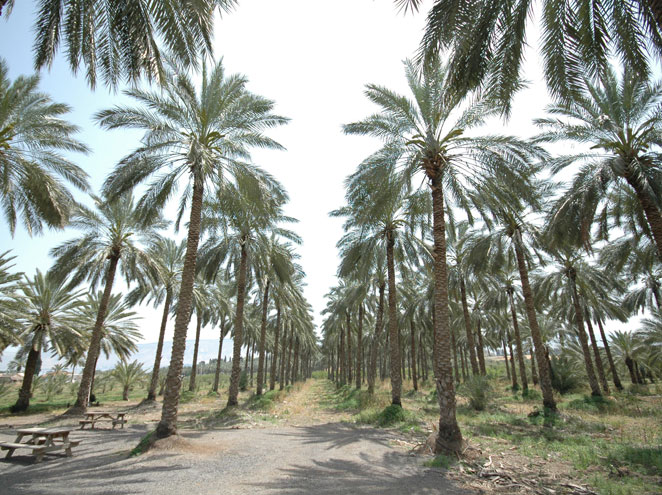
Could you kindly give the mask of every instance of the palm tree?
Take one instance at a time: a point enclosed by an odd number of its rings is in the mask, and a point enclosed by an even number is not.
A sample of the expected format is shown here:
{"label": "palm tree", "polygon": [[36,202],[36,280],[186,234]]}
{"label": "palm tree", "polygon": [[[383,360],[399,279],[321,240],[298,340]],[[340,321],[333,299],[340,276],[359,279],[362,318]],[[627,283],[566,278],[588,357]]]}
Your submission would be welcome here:
{"label": "palm tree", "polygon": [[[539,49],[543,59],[547,85],[553,95],[565,97],[578,91],[584,74],[594,76],[608,69],[610,55],[616,53],[624,63],[642,78],[650,73],[650,54],[659,59],[662,55],[662,4],[656,0],[612,1],[599,0],[588,4],[580,0],[564,1],[544,0],[541,7],[540,28],[542,41]],[[442,50],[452,49],[450,66],[451,82],[454,88],[473,88],[480,85],[495,94],[507,112],[514,94],[522,87],[520,76],[527,36],[527,30],[535,18],[532,14],[535,2],[528,0],[521,2],[493,2],[486,0],[436,0],[429,13],[420,51],[421,58],[430,57]],[[418,9],[422,0],[395,0],[405,8]]]}
{"label": "palm tree", "polygon": [[[440,418],[436,450],[456,452],[461,451],[462,439],[455,415],[455,390],[452,373],[448,294],[448,269],[446,259],[446,202],[453,198],[471,216],[468,190],[488,189],[491,178],[498,175],[515,184],[523,183],[523,171],[528,171],[530,159],[541,156],[536,148],[516,139],[502,136],[469,136],[466,131],[482,124],[485,118],[494,112],[488,102],[478,99],[461,111],[466,94],[452,92],[449,87],[449,70],[437,59],[430,59],[420,74],[411,62],[406,62],[406,75],[413,101],[378,85],[367,85],[366,96],[382,109],[381,113],[369,117],[362,121],[344,126],[346,133],[372,135],[384,140],[388,149],[396,149],[406,177],[412,177],[421,171],[430,187],[433,202],[434,276],[434,331],[437,360],[436,373]],[[494,189],[487,193],[506,201],[511,189]]]}
{"label": "palm tree", "polygon": [[61,182],[65,181],[83,191],[89,190],[88,175],[79,167],[64,157],[61,152],[89,152],[88,148],[73,137],[80,129],[61,118],[71,110],[67,105],[53,102],[49,95],[38,91],[39,76],[21,76],[12,82],[8,75],[8,68],[4,60],[0,59],[0,201],[5,219],[13,238],[19,218],[30,235],[42,232],[44,224],[48,227],[62,229],[68,222],[76,200]]}
{"label": "palm tree", "polygon": [[21,337],[28,348],[27,359],[24,370],[24,377],[17,401],[11,408],[12,412],[24,411],[28,408],[31,395],[33,378],[42,352],[51,348],[60,356],[65,355],[66,349],[82,336],[78,329],[79,321],[74,311],[83,304],[81,297],[84,291],[74,291],[70,289],[69,285],[48,273],[44,275],[38,270],[32,279],[26,278],[25,282],[20,286],[19,307],[20,312],[18,321],[21,326]]}
{"label": "palm tree", "polygon": [[128,395],[131,388],[136,385],[144,383],[147,378],[147,374],[142,367],[143,365],[136,360],[130,363],[123,359],[122,358],[111,372],[110,376],[122,386],[122,399],[126,401],[129,399]]}
{"label": "palm tree", "polygon": [[171,239],[158,237],[147,250],[147,254],[154,264],[155,268],[142,283],[128,295],[128,300],[132,303],[143,302],[141,301],[153,302],[155,306],[163,303],[163,309],[155,358],[149,386],[146,401],[155,401],[158,383],[165,332],[169,315],[175,292],[180,280],[186,244],[182,242],[178,243]]}
{"label": "palm tree", "polygon": [[242,173],[235,173],[236,185],[229,184],[220,191],[216,200],[207,203],[203,220],[203,230],[209,234],[209,239],[201,249],[200,266],[209,280],[215,278],[223,262],[229,261],[227,270],[236,272],[237,288],[236,315],[234,325],[232,370],[228,400],[228,406],[238,405],[238,387],[241,371],[240,364],[244,322],[244,308],[249,272],[255,273],[260,245],[268,244],[263,238],[271,232],[285,236],[289,235],[286,230],[276,226],[277,222],[289,219],[282,215],[282,206],[287,200],[287,194],[280,184],[266,172],[254,168]]}
{"label": "palm tree", "polygon": [[23,273],[13,273],[9,270],[15,265],[9,265],[15,258],[15,256],[8,256],[11,251],[6,251],[0,254],[0,356],[6,347],[10,345],[17,345],[21,343],[16,328],[16,322],[20,305],[14,297],[19,288],[19,282],[23,277]]}
{"label": "palm tree", "polygon": [[77,284],[86,279],[92,289],[103,283],[104,287],[90,341],[76,402],[68,414],[79,414],[87,408],[93,377],[103,335],[103,325],[108,312],[115,277],[118,268],[127,281],[143,276],[146,269],[152,265],[152,261],[142,248],[141,241],[147,244],[157,235],[157,231],[167,226],[158,213],[144,210],[134,203],[133,197],[128,193],[114,199],[104,201],[100,198],[94,197],[96,210],[80,206],[71,221],[72,227],[83,231],[81,236],[65,242],[51,250],[51,255],[57,259],[52,272],[61,279],[72,273],[72,284]]}
{"label": "palm tree", "polygon": [[620,331],[613,331],[610,336],[612,347],[615,351],[616,356],[622,359],[628,370],[632,384],[638,384],[640,381],[637,362],[643,350],[643,344],[642,340],[638,339],[636,335],[630,332]]}
{"label": "palm tree", "polygon": [[[286,123],[288,119],[272,114],[274,102],[251,93],[246,89],[247,79],[240,75],[227,75],[220,60],[209,73],[203,64],[201,89],[197,94],[190,75],[168,71],[163,92],[132,89],[125,93],[142,105],[135,108],[119,107],[96,114],[101,126],[107,129],[135,128],[145,130],[144,145],[126,157],[108,179],[104,187],[111,196],[128,190],[152,176],[156,175],[139,204],[147,211],[160,210],[173,194],[179,183],[186,182],[186,189],[180,204],[179,219],[184,213],[185,207],[190,204],[187,243],[173,341],[173,347],[164,398],[162,418],[157,429],[158,437],[165,437],[176,433],[176,423],[187,329],[192,306],[192,296],[205,188],[209,197],[213,196],[228,183],[229,179],[248,168],[237,159],[249,158],[249,147],[282,149],[278,143],[264,135],[264,130]],[[156,174],[167,169],[164,175]]]}
{"label": "palm tree", "polygon": [[[630,201],[629,196],[634,195],[631,201],[638,205],[646,220],[642,230],[654,240],[659,258],[662,258],[662,161],[655,147],[662,145],[662,116],[658,110],[662,97],[662,84],[651,82],[627,70],[619,80],[612,68],[603,74],[598,83],[585,82],[578,96],[565,104],[552,105],[548,110],[553,116],[535,121],[545,131],[536,138],[537,142],[556,142],[571,141],[592,146],[589,151],[556,158],[549,163],[554,174],[575,163],[581,166],[571,185],[553,207],[552,227],[562,231],[564,237],[588,247],[591,241],[590,230],[593,223],[606,227],[609,216],[617,216],[617,212],[610,212],[608,207]],[[600,238],[608,239],[610,229],[602,227],[599,233]]]}
{"label": "palm tree", "polygon": [[[198,57],[201,51],[206,54],[212,54],[213,16],[217,6],[221,12],[228,12],[235,6],[237,0],[179,0],[137,1],[117,3],[110,1],[96,2],[92,4],[68,0],[64,1],[46,1],[39,4],[34,27],[36,38],[33,46],[36,69],[50,68],[63,41],[66,48],[67,61],[74,74],[84,65],[88,82],[93,89],[99,77],[110,87],[115,88],[122,82],[136,82],[142,77],[160,82],[163,78],[164,60],[159,44],[164,44],[167,51],[175,61],[185,67],[197,67]],[[10,15],[15,0],[0,0],[0,16],[5,11],[5,18]]]}

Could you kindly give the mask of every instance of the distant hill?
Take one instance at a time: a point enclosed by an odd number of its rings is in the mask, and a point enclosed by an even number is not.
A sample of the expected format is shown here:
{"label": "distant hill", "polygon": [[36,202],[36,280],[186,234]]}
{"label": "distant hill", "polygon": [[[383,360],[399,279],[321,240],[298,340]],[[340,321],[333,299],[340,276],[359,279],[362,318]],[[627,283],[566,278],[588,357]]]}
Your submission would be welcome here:
{"label": "distant hill", "polygon": [[[130,360],[137,360],[142,363],[147,370],[152,368],[156,351],[157,343],[152,343],[144,343],[138,344],[138,352],[132,355]],[[212,359],[216,359],[218,351],[218,340],[200,340],[198,356],[198,362],[203,361],[207,362]],[[103,355],[99,358],[98,369],[105,370],[113,368],[119,360],[116,355],[111,355],[108,360]],[[0,370],[4,370],[8,364],[14,358],[17,348],[7,348],[1,357],[0,364]],[[184,365],[191,365],[193,360],[194,340],[187,340],[184,358]],[[171,356],[172,342],[165,342],[163,351],[162,362],[162,366],[168,366]],[[42,371],[50,370],[58,361],[49,355],[42,356]],[[229,359],[232,354],[232,349],[233,343],[232,339],[224,339],[223,348],[223,357]]]}

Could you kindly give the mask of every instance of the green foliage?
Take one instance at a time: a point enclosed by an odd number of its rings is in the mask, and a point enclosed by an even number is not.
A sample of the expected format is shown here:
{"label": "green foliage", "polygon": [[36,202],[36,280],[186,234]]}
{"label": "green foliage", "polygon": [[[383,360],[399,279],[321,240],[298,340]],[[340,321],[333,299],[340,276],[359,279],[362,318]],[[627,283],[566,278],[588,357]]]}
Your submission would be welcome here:
{"label": "green foliage", "polygon": [[483,376],[477,375],[472,377],[462,384],[459,390],[460,393],[468,398],[470,406],[477,411],[482,411],[486,409],[493,395],[493,389],[488,379]]}
{"label": "green foliage", "polygon": [[61,373],[52,373],[46,376],[40,381],[39,386],[46,396],[46,401],[50,402],[55,395],[59,395],[64,391],[67,381],[67,374]]}
{"label": "green foliage", "polygon": [[258,410],[269,410],[273,407],[276,402],[281,402],[287,393],[286,389],[282,391],[277,390],[273,390],[262,394],[263,395],[255,395],[250,398],[248,404],[249,409]]}
{"label": "green foliage", "polygon": [[530,388],[525,391],[522,392],[522,397],[524,400],[531,401],[538,401],[542,400],[542,394],[538,390],[531,388]]}
{"label": "green foliage", "polygon": [[566,394],[580,388],[583,384],[582,376],[578,370],[576,364],[567,356],[563,354],[559,356],[551,356],[552,381],[552,385],[555,390],[562,394]]}
{"label": "green foliage", "polygon": [[240,376],[239,383],[239,388],[242,392],[247,390],[248,382],[248,375],[246,371],[242,371]]}
{"label": "green foliage", "polygon": [[568,403],[567,408],[572,409],[599,412],[603,412],[613,407],[615,404],[614,402],[601,396],[589,396],[588,395],[580,399],[573,400]]}
{"label": "green foliage", "polygon": [[132,449],[128,457],[135,457],[140,455],[146,452],[153,444],[156,439],[155,435],[157,431],[152,431],[145,435],[140,441],[137,446]]}
{"label": "green foliage", "polygon": [[383,427],[391,426],[396,423],[404,422],[406,419],[405,410],[400,406],[392,404],[386,407],[377,417],[377,422],[378,426]]}
{"label": "green foliage", "polygon": [[438,454],[432,459],[423,463],[427,467],[433,467],[437,468],[446,469],[457,463],[457,458],[442,454]]}

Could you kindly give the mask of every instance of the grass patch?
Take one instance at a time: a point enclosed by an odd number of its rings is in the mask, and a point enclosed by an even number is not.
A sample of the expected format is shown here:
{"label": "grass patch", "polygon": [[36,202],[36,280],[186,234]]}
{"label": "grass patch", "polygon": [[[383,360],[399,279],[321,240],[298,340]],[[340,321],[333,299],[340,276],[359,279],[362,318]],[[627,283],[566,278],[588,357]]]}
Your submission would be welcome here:
{"label": "grass patch", "polygon": [[267,392],[260,395],[254,395],[248,400],[247,407],[252,410],[260,410],[267,411],[273,408],[276,402],[281,402],[287,393],[287,390],[280,391],[272,390]]}
{"label": "grass patch", "polygon": [[149,450],[149,449],[153,444],[156,439],[155,437],[156,431],[148,432],[140,441],[137,446],[133,448],[129,454],[129,457],[135,457],[141,455]]}
{"label": "grass patch", "polygon": [[445,469],[449,468],[453,465],[457,463],[457,458],[443,454],[439,454],[432,459],[425,462],[423,466]]}

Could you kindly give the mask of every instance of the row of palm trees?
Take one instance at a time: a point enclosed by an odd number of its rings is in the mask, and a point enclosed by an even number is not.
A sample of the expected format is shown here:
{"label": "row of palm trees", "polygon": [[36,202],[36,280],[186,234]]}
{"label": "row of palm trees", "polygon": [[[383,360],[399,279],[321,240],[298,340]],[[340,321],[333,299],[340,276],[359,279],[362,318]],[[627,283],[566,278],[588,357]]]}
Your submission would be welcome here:
{"label": "row of palm trees", "polygon": [[[270,304],[276,301],[278,315],[287,314],[276,328],[287,327],[288,344],[295,349],[295,361],[303,367],[314,359],[315,343],[310,308],[302,294],[303,272],[297,262],[294,247],[301,239],[282,224],[295,222],[281,212],[288,196],[276,179],[250,161],[250,148],[283,148],[264,132],[288,121],[272,112],[274,102],[248,91],[245,76],[227,74],[221,61],[209,68],[203,63],[201,84],[198,90],[189,75],[170,65],[158,90],[132,88],[125,93],[137,103],[133,106],[111,108],[96,115],[96,119],[104,129],[143,129],[142,145],[123,159],[105,182],[102,197],[94,197],[94,209],[77,204],[58,179],[53,181],[63,192],[43,198],[37,194],[26,196],[29,208],[18,209],[27,225],[38,231],[44,221],[50,226],[68,226],[81,234],[51,250],[55,264],[46,277],[55,280],[76,300],[74,288],[85,282],[93,290],[101,288],[102,293],[91,331],[77,400],[69,413],[79,413],[87,407],[116,277],[137,286],[130,298],[131,302],[148,301],[165,304],[149,397],[153,399],[167,317],[171,309],[175,315],[173,346],[164,395],[163,417],[157,432],[162,436],[175,433],[184,351],[189,323],[194,312],[197,318],[197,342],[202,324],[223,320],[222,331],[233,330],[234,345],[228,405],[237,405],[241,350],[244,343],[245,302],[252,288],[258,292],[263,317],[258,342],[258,393],[262,393],[266,379],[267,325]],[[31,94],[24,94],[24,101],[5,94],[12,122],[6,142],[10,166],[14,159],[17,171],[29,161],[39,170],[50,169],[71,182],[85,174],[72,163],[52,159],[71,142],[75,129],[62,121],[52,129],[22,124],[23,111],[36,97],[49,105],[47,97],[35,93],[37,77]],[[182,246],[163,238],[160,232],[169,225],[160,212],[179,187],[183,188],[174,229],[179,229],[184,213],[189,212],[186,241]],[[218,284],[218,293],[235,294],[234,315],[229,315],[229,301],[205,300],[204,284]],[[50,208],[61,213],[56,222],[35,213]],[[149,180],[140,199],[133,199],[132,189]],[[8,193],[4,198],[11,204],[16,198]],[[88,191],[88,185],[81,181],[75,184]],[[48,150],[39,156],[32,149]],[[5,82],[10,89],[18,83]],[[225,309],[225,316],[214,316]]]}
{"label": "row of palm trees", "polygon": [[[514,385],[528,390],[523,326],[531,340],[532,381],[540,383],[545,411],[557,410],[553,391],[554,368],[550,360],[556,335],[566,335],[560,350],[576,339],[592,395],[609,394],[608,373],[619,382],[603,326],[607,320],[623,320],[645,306],[641,290],[657,287],[661,245],[654,235],[662,209],[659,147],[662,125],[659,109],[662,87],[627,71],[620,77],[610,68],[595,82],[587,80],[576,97],[549,107],[550,117],[535,121],[543,131],[530,141],[499,135],[479,135],[477,129],[500,108],[488,93],[455,92],[450,69],[437,58],[427,58],[422,69],[407,61],[404,66],[411,96],[399,95],[384,87],[368,84],[365,95],[380,108],[378,113],[344,127],[347,133],[376,136],[385,145],[361,164],[347,180],[347,205],[331,214],[346,218],[346,233],[339,243],[342,261],[338,271],[341,283],[330,292],[324,327],[324,348],[333,375],[340,371],[339,383],[347,383],[354,367],[358,376],[362,361],[360,348],[353,366],[353,334],[358,328],[357,345],[362,347],[367,299],[373,286],[374,339],[380,339],[383,322],[387,321],[392,404],[401,406],[403,363],[402,349],[408,348],[410,368],[416,369],[416,350],[434,371],[440,408],[438,451],[459,451],[463,442],[455,416],[455,382],[458,376],[458,346],[465,346],[472,374],[485,374],[485,334],[490,327],[499,337],[497,344],[514,343],[520,372],[519,383],[514,363],[509,371]],[[570,141],[586,146],[586,151],[552,158],[540,144]],[[644,377],[660,376],[659,331],[646,334],[653,345]],[[575,164],[577,173],[570,184],[555,181],[558,173]],[[371,355],[367,369],[369,388],[373,389],[376,357]],[[609,371],[595,337],[593,324],[600,329]],[[427,333],[430,347],[417,344],[417,335]],[[419,190],[420,184],[428,184],[431,194]],[[373,340],[371,352],[377,352],[378,340]],[[404,345],[407,329],[411,345]],[[526,322],[519,322],[520,313],[526,314]]]}

